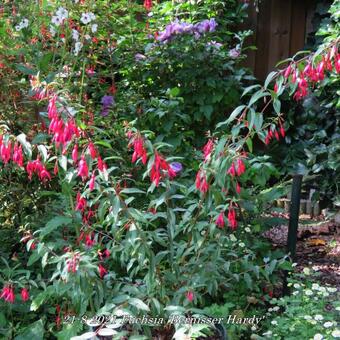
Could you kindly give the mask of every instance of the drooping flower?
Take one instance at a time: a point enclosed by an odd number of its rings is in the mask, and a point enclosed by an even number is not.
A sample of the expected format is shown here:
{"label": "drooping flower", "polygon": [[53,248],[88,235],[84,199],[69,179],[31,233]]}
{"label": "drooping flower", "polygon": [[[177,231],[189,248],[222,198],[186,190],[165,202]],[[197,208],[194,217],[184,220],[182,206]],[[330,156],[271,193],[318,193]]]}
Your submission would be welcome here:
{"label": "drooping flower", "polygon": [[83,212],[85,209],[87,205],[86,199],[83,197],[81,197],[81,195],[78,191],[76,198],[76,203],[75,210],[77,210]]}
{"label": "drooping flower", "polygon": [[219,228],[223,228],[225,226],[224,213],[225,212],[221,212],[218,216],[216,220],[216,224]]}
{"label": "drooping flower", "polygon": [[142,163],[145,165],[147,161],[147,152],[145,148],[143,139],[141,136],[137,136],[133,139],[132,143],[134,150],[132,157],[132,162],[134,163],[139,159],[141,158],[142,159]]}
{"label": "drooping flower", "polygon": [[23,155],[22,148],[21,144],[20,146],[16,143],[14,146],[13,152],[13,156],[12,158],[14,163],[16,163],[19,167],[23,167],[24,166],[23,161]]}
{"label": "drooping flower", "polygon": [[176,176],[175,170],[174,172],[169,165],[162,156],[160,156],[158,152],[155,152],[155,158],[151,168],[150,177],[151,181],[157,186],[159,185],[160,180],[163,176],[164,172],[166,172],[170,178],[172,178]]}
{"label": "drooping flower", "polygon": [[237,171],[236,169],[237,176],[241,176],[245,171],[245,166],[243,161],[242,158],[239,158],[237,161]]}
{"label": "drooping flower", "polygon": [[22,301],[27,302],[25,301],[29,300],[29,292],[26,288],[22,288],[21,293],[21,295]]}
{"label": "drooping flower", "polygon": [[5,142],[2,142],[0,148],[0,156],[4,164],[6,164],[10,161],[11,157],[12,149],[12,143],[9,139],[6,146]]}
{"label": "drooping flower", "polygon": [[209,159],[214,146],[213,140],[211,139],[210,138],[203,148],[204,159],[205,163]]}
{"label": "drooping flower", "polygon": [[93,233],[90,233],[86,235],[85,238],[85,244],[87,247],[91,247],[95,244],[95,240],[93,238],[92,240]]}
{"label": "drooping flower", "polygon": [[144,8],[148,11],[150,11],[152,8],[152,0],[144,0]]}
{"label": "drooping flower", "polygon": [[12,304],[14,303],[15,299],[14,289],[13,289],[12,285],[6,285],[3,289],[1,295],[0,294],[0,299],[2,299],[2,298],[7,302],[11,303]]}
{"label": "drooping flower", "polygon": [[234,162],[233,162],[227,172],[229,174],[233,177],[236,176],[236,170]]}
{"label": "drooping flower", "polygon": [[79,162],[78,171],[78,175],[80,178],[81,176],[83,180],[88,177],[89,172],[88,169],[87,163],[83,154]]}
{"label": "drooping flower", "polygon": [[229,208],[228,215],[228,219],[229,225],[232,230],[234,230],[236,229],[238,224],[236,218],[236,213],[232,205],[232,203],[230,203]]}
{"label": "drooping flower", "polygon": [[236,186],[236,191],[239,195],[241,192],[241,187],[239,183],[237,181]]}
{"label": "drooping flower", "polygon": [[103,267],[100,263],[98,267],[100,278],[102,278],[109,272],[104,268],[106,267]]}
{"label": "drooping flower", "polygon": [[79,145],[75,144],[72,151],[72,159],[74,164],[76,164],[78,160],[78,146]]}
{"label": "drooping flower", "polygon": [[92,159],[95,159],[97,154],[95,147],[92,141],[91,141],[88,146],[89,152]]}
{"label": "drooping flower", "polygon": [[186,293],[186,297],[189,302],[192,302],[194,298],[194,293],[191,291],[187,291]]}
{"label": "drooping flower", "polygon": [[78,270],[80,259],[80,254],[76,253],[74,254],[73,254],[71,258],[66,261],[67,267],[67,271],[70,272],[74,273]]}
{"label": "drooping flower", "polygon": [[209,185],[207,181],[206,176],[203,170],[199,170],[196,176],[196,182],[195,180],[196,190],[197,188],[200,192],[205,193],[208,191],[209,187]]}
{"label": "drooping flower", "polygon": [[95,173],[93,172],[91,176],[91,178],[89,182],[89,187],[90,191],[94,190],[95,186]]}

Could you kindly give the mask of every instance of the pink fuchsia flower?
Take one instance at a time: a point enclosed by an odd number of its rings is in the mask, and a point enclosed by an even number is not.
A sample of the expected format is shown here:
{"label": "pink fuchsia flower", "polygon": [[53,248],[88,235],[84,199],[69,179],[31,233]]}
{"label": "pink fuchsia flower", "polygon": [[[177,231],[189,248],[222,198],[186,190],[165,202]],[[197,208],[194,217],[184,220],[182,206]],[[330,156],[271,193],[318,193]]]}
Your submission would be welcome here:
{"label": "pink fuchsia flower", "polygon": [[138,159],[142,159],[142,163],[145,165],[147,161],[147,152],[145,148],[143,138],[140,136],[138,136],[133,139],[132,143],[134,150],[132,157],[132,162],[135,163]]}
{"label": "pink fuchsia flower", "polygon": [[239,158],[237,161],[237,170],[236,172],[238,176],[241,176],[245,171],[245,166],[243,161],[242,158]]}
{"label": "pink fuchsia flower", "polygon": [[75,144],[72,151],[72,159],[74,164],[76,164],[78,160],[78,146],[79,145]]}
{"label": "pink fuchsia flower", "polygon": [[90,142],[88,146],[88,148],[91,158],[94,159],[96,158],[97,153],[94,145],[93,142]]}
{"label": "pink fuchsia flower", "polygon": [[91,234],[87,234],[85,237],[85,244],[87,247],[91,247],[95,245],[95,243],[96,243],[94,239],[92,239],[93,233],[89,233]]}
{"label": "pink fuchsia flower", "polygon": [[98,165],[98,169],[100,172],[104,172],[107,168],[107,167],[105,163],[99,155],[97,158]]}
{"label": "pink fuchsia flower", "polygon": [[150,178],[153,183],[157,186],[159,185],[160,180],[163,176],[165,171],[167,173],[170,178],[171,179],[175,177],[176,173],[170,166],[162,156],[157,153],[159,152],[155,152],[155,159],[153,164],[152,165],[150,174]]}
{"label": "pink fuchsia flower", "polygon": [[144,0],[144,8],[148,11],[150,11],[152,8],[152,0]]}
{"label": "pink fuchsia flower", "polygon": [[102,278],[109,272],[104,268],[106,267],[103,267],[100,263],[98,267],[100,278]]}
{"label": "pink fuchsia flower", "polygon": [[84,155],[82,155],[80,160],[79,162],[78,171],[78,175],[80,178],[81,176],[83,180],[88,177],[89,173],[87,164]]}
{"label": "pink fuchsia flower", "polygon": [[220,228],[224,228],[225,224],[224,216],[224,212],[221,212],[218,216],[216,220],[216,225]]}
{"label": "pink fuchsia flower", "polygon": [[236,229],[238,224],[236,218],[236,213],[232,205],[232,203],[230,203],[228,214],[228,219],[229,225],[232,230],[234,230]]}
{"label": "pink fuchsia flower", "polygon": [[196,182],[195,180],[196,190],[197,188],[200,192],[205,193],[208,191],[209,187],[209,185],[207,181],[206,176],[203,170],[199,170],[196,176]]}
{"label": "pink fuchsia flower", "polygon": [[12,142],[10,141],[8,141],[6,146],[5,142],[2,142],[0,148],[0,155],[2,160],[4,164],[7,164],[11,158],[12,146]]}
{"label": "pink fuchsia flower", "polygon": [[83,197],[81,197],[81,195],[78,191],[76,199],[76,203],[75,210],[83,212],[85,209],[87,205],[86,199]]}
{"label": "pink fuchsia flower", "polygon": [[212,138],[211,140],[210,138],[203,148],[204,158],[205,163],[209,158],[213,149],[214,145]]}
{"label": "pink fuchsia flower", "polygon": [[15,299],[14,289],[13,289],[12,285],[6,285],[3,289],[1,294],[0,297],[1,298],[2,298],[7,302],[11,303],[12,304],[14,303]]}
{"label": "pink fuchsia flower", "polygon": [[58,117],[58,114],[56,104],[57,97],[58,96],[54,95],[49,99],[48,108],[47,106],[48,117],[51,121],[54,118]]}
{"label": "pink fuchsia flower", "polygon": [[29,300],[29,292],[26,288],[22,288],[21,293],[21,295],[22,301],[27,302],[25,301]]}
{"label": "pink fuchsia flower", "polygon": [[71,258],[66,261],[67,267],[67,271],[70,272],[74,273],[78,270],[80,259],[80,255],[76,253],[77,254],[73,254],[73,256]]}
{"label": "pink fuchsia flower", "polygon": [[13,153],[13,157],[12,158],[14,163],[16,163],[19,167],[23,167],[24,166],[23,161],[23,155],[22,148],[21,144],[20,146],[16,143],[14,147]]}
{"label": "pink fuchsia flower", "polygon": [[191,291],[187,291],[186,293],[186,297],[189,302],[192,302],[194,299],[194,293]]}
{"label": "pink fuchsia flower", "polygon": [[227,172],[229,174],[233,177],[236,176],[236,170],[234,162],[233,162]]}
{"label": "pink fuchsia flower", "polygon": [[241,187],[239,183],[237,181],[236,186],[236,191],[239,195],[241,192]]}
{"label": "pink fuchsia flower", "polygon": [[93,172],[91,176],[91,178],[89,182],[89,187],[90,191],[94,190],[95,186],[95,173]]}

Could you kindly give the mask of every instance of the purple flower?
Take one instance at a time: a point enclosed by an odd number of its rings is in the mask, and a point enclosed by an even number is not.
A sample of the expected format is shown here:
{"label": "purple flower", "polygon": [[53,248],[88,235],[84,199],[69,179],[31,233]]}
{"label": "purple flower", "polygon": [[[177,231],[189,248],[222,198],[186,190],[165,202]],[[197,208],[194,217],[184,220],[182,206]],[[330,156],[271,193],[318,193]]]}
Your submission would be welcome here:
{"label": "purple flower", "polygon": [[170,166],[173,171],[177,174],[181,172],[183,169],[183,167],[181,163],[177,162],[174,162],[170,163]]}
{"label": "purple flower", "polygon": [[140,53],[136,53],[138,54],[135,54],[135,60],[138,61],[142,61],[146,59],[146,56]]}
{"label": "purple flower", "polygon": [[104,95],[101,100],[101,104],[103,105],[101,113],[102,116],[107,116],[109,114],[109,110],[114,104],[114,97],[112,96]]}
{"label": "purple flower", "polygon": [[229,51],[229,57],[235,59],[239,57],[240,55],[240,50],[236,48],[235,48]]}

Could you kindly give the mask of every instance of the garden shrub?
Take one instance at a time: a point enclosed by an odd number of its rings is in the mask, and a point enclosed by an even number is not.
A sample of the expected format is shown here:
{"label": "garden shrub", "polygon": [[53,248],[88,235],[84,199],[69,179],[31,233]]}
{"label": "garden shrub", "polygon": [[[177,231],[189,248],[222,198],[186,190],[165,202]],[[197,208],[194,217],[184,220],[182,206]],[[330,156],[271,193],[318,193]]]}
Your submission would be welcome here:
{"label": "garden shrub", "polygon": [[[11,7],[5,4],[0,32],[2,38],[1,72],[4,76],[3,86],[8,93],[3,105],[0,145],[1,170],[1,188],[11,182],[11,190],[16,190],[15,199],[8,189],[0,199],[9,207],[27,195],[28,205],[36,207],[12,215],[13,230],[19,229],[21,242],[16,256],[7,257],[1,270],[1,331],[4,336],[68,339],[84,330],[84,321],[97,314],[128,318],[146,315],[154,317],[187,316],[203,313],[203,308],[232,291],[260,294],[277,279],[277,270],[291,268],[286,256],[273,250],[259,238],[264,226],[264,215],[269,204],[285,192],[281,185],[270,187],[268,183],[280,174],[267,155],[257,156],[253,150],[256,139],[270,146],[273,139],[282,140],[286,133],[279,98],[285,88],[289,89],[294,75],[286,70],[271,74],[264,86],[253,86],[243,91],[245,104],[230,112],[223,109],[236,104],[242,85],[233,94],[235,80],[248,79],[243,69],[235,68],[245,35],[222,34],[241,9],[236,1],[179,2],[145,3],[99,1],[89,4],[84,1],[52,3],[42,0],[40,5],[17,2]],[[209,332],[207,325],[176,325],[167,334],[182,339],[184,335],[196,337]],[[332,74],[337,71],[339,59],[337,43],[331,42],[319,49],[332,65],[326,72]],[[178,18],[177,34],[166,45],[158,39],[162,34],[147,38]],[[130,333],[146,338],[163,331],[164,327],[133,324]],[[308,84],[299,80],[297,92],[301,97]],[[277,116],[265,117],[264,112],[272,104]],[[199,70],[191,63],[194,58],[202,63]],[[310,56],[315,63],[321,63],[317,53]],[[296,71],[304,66],[303,60],[296,63]],[[183,58],[176,56],[182,49],[186,52]],[[190,95],[192,87],[200,98]],[[210,128],[210,133],[204,138],[203,131]],[[176,73],[161,69],[165,65]],[[28,313],[27,319],[22,320],[22,313]],[[310,79],[311,83],[318,84],[319,80]],[[32,14],[38,19],[31,23]],[[185,143],[178,143],[179,135]],[[271,90],[273,80],[278,82]]]}

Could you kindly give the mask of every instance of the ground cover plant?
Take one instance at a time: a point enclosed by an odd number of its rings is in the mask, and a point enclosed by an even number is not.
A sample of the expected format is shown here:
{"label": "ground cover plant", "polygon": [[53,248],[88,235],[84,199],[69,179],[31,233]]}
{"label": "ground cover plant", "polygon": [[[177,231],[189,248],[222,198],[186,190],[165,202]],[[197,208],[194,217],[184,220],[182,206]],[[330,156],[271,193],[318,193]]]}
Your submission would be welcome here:
{"label": "ground cover plant", "polygon": [[[249,305],[264,306],[271,300],[280,269],[292,269],[287,254],[274,250],[260,236],[274,221],[265,217],[271,203],[287,192],[269,154],[255,150],[258,142],[269,148],[279,147],[286,137],[286,116],[282,113],[280,97],[286,93],[298,100],[305,98],[307,93],[321,91],[325,81],[337,82],[340,69],[339,37],[328,37],[316,52],[295,56],[280,70],[269,75],[264,85],[246,86],[254,79],[240,64],[246,50],[244,40],[250,33],[237,31],[237,24],[243,19],[246,4],[231,0],[142,2],[122,1],[60,1],[56,3],[42,0],[37,2],[6,1],[1,7],[0,46],[1,101],[0,174],[1,229],[6,235],[5,247],[1,252],[2,264],[0,268],[1,290],[0,332],[7,339],[68,339],[87,330],[85,322],[95,315],[128,318],[147,316],[167,319],[173,315],[186,317],[249,310]],[[146,339],[161,335],[178,339],[210,336],[216,331],[211,324],[140,324],[127,322],[116,338],[124,336]],[[234,339],[249,334],[250,328],[234,328],[229,331]],[[233,300],[221,313],[219,301],[226,302]]]}

